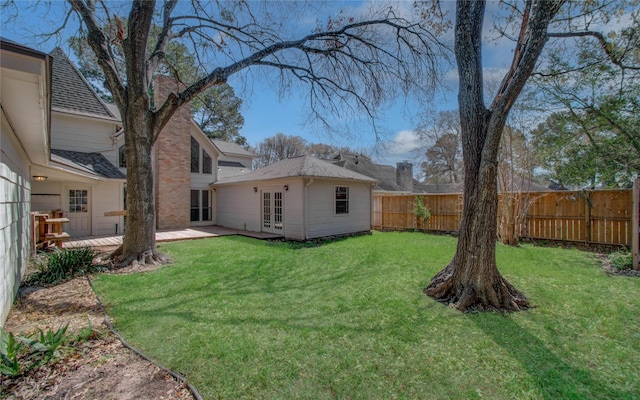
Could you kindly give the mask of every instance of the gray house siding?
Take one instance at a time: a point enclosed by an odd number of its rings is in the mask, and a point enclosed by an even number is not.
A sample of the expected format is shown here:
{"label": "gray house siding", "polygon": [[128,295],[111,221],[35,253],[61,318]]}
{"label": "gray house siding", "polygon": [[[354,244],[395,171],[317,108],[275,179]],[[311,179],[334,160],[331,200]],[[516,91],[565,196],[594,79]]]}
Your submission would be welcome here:
{"label": "gray house siding", "polygon": [[218,225],[231,228],[259,232],[260,230],[260,203],[259,194],[253,191],[253,186],[244,184],[246,185],[227,186],[223,188],[216,189],[214,197],[216,220]]}
{"label": "gray house siding", "polygon": [[30,225],[30,179],[28,158],[16,138],[3,113],[1,122],[0,151],[0,237],[2,241],[2,251],[0,251],[0,294],[0,326],[4,324],[9,312],[23,275],[26,270],[31,248]]}
{"label": "gray house siding", "polygon": [[[345,234],[371,230],[371,185],[366,183],[337,181],[317,181],[309,186],[307,195],[308,223],[307,239]],[[335,214],[335,186],[344,186],[349,188],[349,214]]]}

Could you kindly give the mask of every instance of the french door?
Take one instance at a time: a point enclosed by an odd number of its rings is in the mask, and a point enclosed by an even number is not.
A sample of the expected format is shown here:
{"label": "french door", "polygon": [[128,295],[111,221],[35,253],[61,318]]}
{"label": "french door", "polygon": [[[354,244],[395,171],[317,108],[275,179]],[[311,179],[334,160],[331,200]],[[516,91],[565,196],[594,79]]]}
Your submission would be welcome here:
{"label": "french door", "polygon": [[283,234],[283,191],[266,191],[262,191],[262,231],[277,234]]}

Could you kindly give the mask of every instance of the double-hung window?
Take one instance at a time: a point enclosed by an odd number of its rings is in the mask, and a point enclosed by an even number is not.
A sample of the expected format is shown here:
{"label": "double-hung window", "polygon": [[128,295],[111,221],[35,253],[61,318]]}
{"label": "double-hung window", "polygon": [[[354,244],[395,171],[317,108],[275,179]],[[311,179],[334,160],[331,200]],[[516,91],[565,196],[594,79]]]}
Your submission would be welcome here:
{"label": "double-hung window", "polygon": [[342,186],[337,186],[335,190],[335,214],[349,214],[349,188]]}

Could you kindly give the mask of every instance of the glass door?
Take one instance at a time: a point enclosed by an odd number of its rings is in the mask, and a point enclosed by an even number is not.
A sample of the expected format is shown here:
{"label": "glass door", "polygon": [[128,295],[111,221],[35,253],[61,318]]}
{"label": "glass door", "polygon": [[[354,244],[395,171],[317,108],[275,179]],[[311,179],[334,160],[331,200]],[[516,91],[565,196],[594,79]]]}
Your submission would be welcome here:
{"label": "glass door", "polygon": [[262,231],[279,234],[283,233],[283,191],[262,191]]}

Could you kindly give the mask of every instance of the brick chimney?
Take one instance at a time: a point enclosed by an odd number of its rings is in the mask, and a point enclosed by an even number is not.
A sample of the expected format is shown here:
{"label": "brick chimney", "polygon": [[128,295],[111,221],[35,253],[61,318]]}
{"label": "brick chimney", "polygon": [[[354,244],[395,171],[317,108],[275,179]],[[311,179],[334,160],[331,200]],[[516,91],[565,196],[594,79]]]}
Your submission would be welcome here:
{"label": "brick chimney", "polygon": [[[191,149],[190,132],[191,114],[189,105],[184,105],[175,112],[171,119],[161,131],[155,145],[156,189],[156,225],[158,229],[177,228],[187,228],[190,224],[190,153]],[[156,109],[161,106],[171,91],[175,91],[182,85],[177,82],[175,78],[164,76],[157,76],[154,82],[154,100]]]}
{"label": "brick chimney", "polygon": [[403,162],[398,162],[396,170],[396,182],[402,189],[413,193],[414,188],[413,183],[413,164],[405,161]]}

